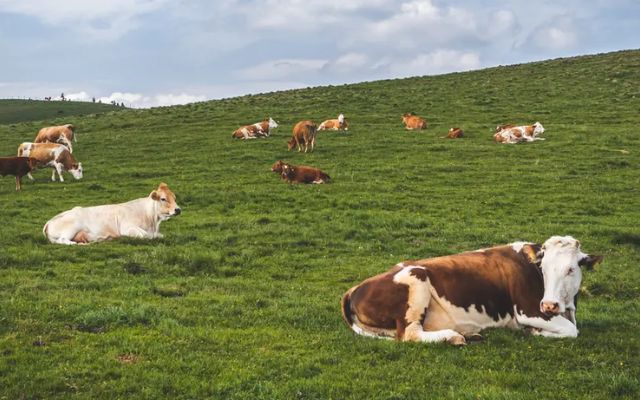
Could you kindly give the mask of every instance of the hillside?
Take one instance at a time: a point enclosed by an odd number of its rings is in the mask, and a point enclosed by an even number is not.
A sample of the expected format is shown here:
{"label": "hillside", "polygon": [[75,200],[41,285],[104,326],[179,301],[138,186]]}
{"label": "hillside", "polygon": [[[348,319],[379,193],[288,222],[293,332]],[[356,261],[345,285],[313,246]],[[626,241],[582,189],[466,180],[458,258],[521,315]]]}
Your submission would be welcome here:
{"label": "hillside", "polygon": [[[640,337],[635,333],[640,321],[640,235],[637,228],[640,205],[640,52],[635,50],[436,76],[296,90],[171,107],[123,111],[50,120],[76,124],[78,141],[73,154],[84,164],[85,179],[51,183],[49,170],[35,172],[36,182],[24,181],[22,193],[15,193],[12,177],[0,178],[0,398],[109,398],[340,399],[489,398],[502,399],[581,398],[632,399],[640,397]],[[580,335],[575,339],[548,339],[504,329],[488,330],[483,342],[460,348],[369,339],[354,335],[341,319],[339,301],[345,290],[403,260],[432,257],[522,240],[541,242],[553,235],[572,235],[582,242],[583,251],[606,256],[602,267],[584,274],[577,316]],[[121,202],[147,195],[163,181],[175,192],[183,214],[161,224],[164,238],[148,241],[125,239],[88,246],[67,247],[48,244],[41,233],[45,221],[71,207]],[[350,132],[320,132],[314,154],[287,153],[285,145],[295,121],[334,118],[342,111],[350,122]],[[319,167],[333,178],[329,185],[286,185],[269,168],[276,159]],[[546,140],[522,145],[493,144],[492,131],[498,123],[535,123],[544,124]],[[32,139],[39,121],[0,125],[0,154],[14,154],[19,142]],[[281,125],[271,138],[248,141],[231,140],[233,129],[271,115]],[[409,110],[427,117],[429,129],[410,133],[401,127],[400,115]],[[465,139],[440,139],[452,125],[464,128]]]}
{"label": "hillside", "polygon": [[21,122],[48,120],[58,118],[80,117],[88,114],[105,113],[103,112],[122,110],[122,108],[109,104],[69,101],[51,101],[0,99],[0,124],[7,124]]}

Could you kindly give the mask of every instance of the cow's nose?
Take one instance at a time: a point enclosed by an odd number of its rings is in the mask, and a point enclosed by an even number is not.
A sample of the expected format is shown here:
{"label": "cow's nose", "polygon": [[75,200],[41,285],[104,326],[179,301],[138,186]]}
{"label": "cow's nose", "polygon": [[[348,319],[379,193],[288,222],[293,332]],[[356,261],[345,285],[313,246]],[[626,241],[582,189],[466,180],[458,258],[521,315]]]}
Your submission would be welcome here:
{"label": "cow's nose", "polygon": [[181,210],[180,208],[176,208],[174,213],[175,215],[179,215],[181,214]]}
{"label": "cow's nose", "polygon": [[559,308],[560,310],[559,303],[557,302],[541,302],[541,312],[542,312],[547,315],[555,315],[559,314]]}

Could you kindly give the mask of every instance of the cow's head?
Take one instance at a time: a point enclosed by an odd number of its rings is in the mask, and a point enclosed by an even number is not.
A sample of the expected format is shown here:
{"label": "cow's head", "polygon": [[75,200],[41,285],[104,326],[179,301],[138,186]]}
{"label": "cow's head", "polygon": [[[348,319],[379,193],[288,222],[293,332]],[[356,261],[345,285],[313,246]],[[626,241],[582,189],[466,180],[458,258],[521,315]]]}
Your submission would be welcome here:
{"label": "cow's head", "polygon": [[274,129],[278,127],[278,124],[273,118],[269,117],[268,121],[268,125],[269,129]]}
{"label": "cow's head", "polygon": [[563,314],[569,305],[573,305],[574,299],[580,288],[582,276],[581,266],[591,269],[596,264],[602,261],[603,256],[593,256],[583,253],[580,248],[580,242],[570,236],[553,236],[546,241],[535,255],[543,275],[544,289],[543,297],[540,303],[540,311],[548,316]]}
{"label": "cow's head", "polygon": [[533,124],[534,129],[533,133],[535,134],[533,135],[539,135],[545,132],[544,128],[540,122],[535,122],[537,123]]}
{"label": "cow's head", "polygon": [[149,197],[156,202],[158,213],[159,219],[163,221],[168,219],[181,213],[181,209],[176,202],[176,198],[174,194],[165,183],[161,183],[156,190],[152,191]]}
{"label": "cow's head", "polygon": [[276,172],[281,173],[282,171],[283,165],[286,165],[280,160],[278,160],[272,165],[271,170],[272,172]]}
{"label": "cow's head", "polygon": [[82,163],[74,163],[76,162],[72,163],[71,168],[68,170],[76,180],[82,179],[83,177],[83,170]]}
{"label": "cow's head", "polygon": [[288,148],[288,150],[291,151],[296,145],[296,143],[294,139],[292,138],[287,142]]}

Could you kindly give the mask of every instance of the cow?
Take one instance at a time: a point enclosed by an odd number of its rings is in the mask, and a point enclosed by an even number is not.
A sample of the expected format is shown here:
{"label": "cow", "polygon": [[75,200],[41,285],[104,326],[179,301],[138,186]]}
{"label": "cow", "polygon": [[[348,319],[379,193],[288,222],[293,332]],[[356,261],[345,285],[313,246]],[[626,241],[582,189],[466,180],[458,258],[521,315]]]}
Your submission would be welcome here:
{"label": "cow", "polygon": [[38,163],[36,159],[29,157],[0,157],[0,176],[12,175],[15,176],[16,184],[16,191],[21,191],[21,178],[28,174],[36,168]]}
{"label": "cow", "polygon": [[345,118],[343,114],[340,114],[337,119],[331,119],[323,121],[318,127],[318,131],[329,130],[341,130],[348,131],[348,123]]}
{"label": "cow", "polygon": [[282,174],[283,167],[285,164],[282,160],[278,160],[272,165],[271,170],[272,172],[276,172],[277,173]]}
{"label": "cow", "polygon": [[343,318],[352,330],[359,335],[382,338],[394,338],[400,341],[439,342],[445,341],[455,345],[466,344],[465,337],[472,339],[482,338],[478,333],[486,328],[501,327],[530,330],[534,334],[549,337],[576,337],[578,333],[576,322],[576,302],[582,275],[580,266],[590,269],[602,260],[602,256],[593,256],[583,253],[579,241],[569,236],[552,236],[542,244],[522,242],[448,256],[401,262],[388,271],[368,279],[347,291],[341,301]]}
{"label": "cow", "polygon": [[123,236],[139,238],[160,238],[164,236],[159,232],[160,223],[180,214],[182,209],[177,205],[175,195],[165,183],[160,183],[157,189],[152,191],[149,196],[118,204],[103,205],[88,207],[77,207],[63,212],[55,216],[46,223],[43,228],[44,235],[51,243],[68,245],[85,244],[113,239]]}
{"label": "cow", "polygon": [[[60,144],[52,143],[34,143],[24,142],[19,146],[17,155],[35,158],[39,165],[46,166],[53,168],[51,181],[55,181],[55,175],[57,171],[60,182],[64,182],[62,171],[69,171],[76,180],[82,179],[83,175],[82,163],[79,163],[66,147]],[[29,172],[28,177],[32,180],[34,179]]]}
{"label": "cow", "polygon": [[544,128],[540,122],[537,122],[532,125],[507,127],[494,134],[494,140],[499,143],[512,144],[524,142],[530,142],[538,140],[546,140],[543,138],[536,137],[545,132]]}
{"label": "cow", "polygon": [[512,128],[516,126],[517,125],[511,124],[506,124],[502,125],[497,125],[496,128],[495,133],[497,133],[505,129]]}
{"label": "cow", "polygon": [[318,184],[329,183],[331,179],[326,173],[316,168],[302,165],[300,166],[296,166],[279,161],[280,163],[278,166],[281,171],[281,178],[290,183],[308,183]]}
{"label": "cow", "polygon": [[253,124],[240,127],[235,131],[233,132],[232,136],[233,138],[248,139],[255,139],[259,137],[266,137],[270,136],[272,130],[278,127],[277,122],[270,117],[260,122]]}
{"label": "cow", "polygon": [[71,141],[77,142],[75,134],[75,126],[71,124],[64,125],[45,127],[40,129],[33,143],[59,143],[65,145],[72,154],[73,150]]}
{"label": "cow", "polygon": [[422,118],[416,115],[412,112],[408,113],[402,114],[402,120],[405,126],[405,129],[409,130],[426,129],[427,127],[427,122]]}
{"label": "cow", "polygon": [[461,128],[457,127],[453,128],[450,128],[448,132],[447,136],[441,137],[442,138],[450,138],[448,139],[462,138],[464,134],[463,130]]}
{"label": "cow", "polygon": [[292,133],[292,138],[288,142],[288,150],[290,151],[296,146],[299,152],[302,150],[302,146],[304,146],[304,153],[308,152],[309,148],[314,151],[317,129],[316,125],[312,121],[304,120],[297,123],[294,127]]}

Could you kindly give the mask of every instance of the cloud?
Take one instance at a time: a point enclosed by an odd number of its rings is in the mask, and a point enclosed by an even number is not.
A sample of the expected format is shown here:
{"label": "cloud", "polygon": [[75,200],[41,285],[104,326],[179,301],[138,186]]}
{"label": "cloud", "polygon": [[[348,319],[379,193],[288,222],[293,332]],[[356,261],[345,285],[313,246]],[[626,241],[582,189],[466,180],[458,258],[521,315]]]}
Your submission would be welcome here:
{"label": "cloud", "polygon": [[391,76],[396,77],[402,77],[426,75],[439,74],[457,71],[465,71],[479,68],[481,66],[480,57],[476,52],[464,52],[440,49],[430,53],[419,54],[410,59],[396,60],[389,62],[387,68]]}
{"label": "cloud", "polygon": [[0,12],[20,14],[36,18],[46,24],[57,27],[62,27],[78,31],[93,38],[112,40],[120,37],[136,27],[138,18],[143,15],[160,9],[169,0],[94,0],[90,1],[78,0],[51,1],[47,0],[0,0]]}
{"label": "cloud", "polygon": [[238,78],[249,80],[265,80],[292,79],[318,71],[322,66],[326,64],[327,60],[323,59],[279,59],[261,63],[257,65],[239,70],[235,74]]}
{"label": "cloud", "polygon": [[97,98],[97,101],[104,103],[110,103],[114,101],[119,104],[122,103],[129,107],[138,108],[144,108],[184,104],[202,101],[206,100],[206,97],[202,95],[193,95],[184,93],[176,94],[158,94],[150,96],[138,93],[122,92],[115,92],[110,95]]}
{"label": "cloud", "polygon": [[356,72],[364,68],[370,63],[370,59],[366,54],[354,52],[351,52],[340,56],[336,59],[327,62],[322,66],[322,70],[329,73],[338,74],[342,74],[340,75]]}
{"label": "cloud", "polygon": [[537,47],[541,49],[560,50],[572,48],[578,43],[578,34],[569,26],[548,26],[542,28],[534,33],[531,37],[531,42]]}

